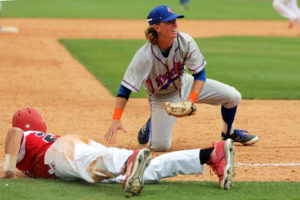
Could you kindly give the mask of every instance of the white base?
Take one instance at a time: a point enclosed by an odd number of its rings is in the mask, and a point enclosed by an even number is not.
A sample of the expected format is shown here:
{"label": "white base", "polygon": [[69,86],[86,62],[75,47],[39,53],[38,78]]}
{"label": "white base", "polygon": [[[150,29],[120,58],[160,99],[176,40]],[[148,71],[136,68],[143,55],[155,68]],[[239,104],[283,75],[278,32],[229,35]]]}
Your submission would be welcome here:
{"label": "white base", "polygon": [[19,32],[17,27],[1,27],[0,25],[0,33],[18,33]]}

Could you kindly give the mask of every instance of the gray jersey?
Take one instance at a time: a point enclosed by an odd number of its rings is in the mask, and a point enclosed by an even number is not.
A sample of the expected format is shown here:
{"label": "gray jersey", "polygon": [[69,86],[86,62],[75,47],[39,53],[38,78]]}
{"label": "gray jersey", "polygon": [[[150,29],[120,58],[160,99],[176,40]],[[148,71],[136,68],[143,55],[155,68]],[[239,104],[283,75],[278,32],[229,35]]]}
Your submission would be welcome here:
{"label": "gray jersey", "polygon": [[186,74],[185,67],[187,67],[192,74],[197,74],[203,69],[206,64],[206,62],[197,45],[193,38],[187,34],[178,31],[178,36],[174,41],[169,53],[168,57],[165,58],[157,45],[153,45],[148,42],[139,49],[136,53],[128,67],[121,83],[124,86],[134,92],[138,92],[142,84],[143,84],[148,93],[161,94],[167,94],[178,90],[182,85],[182,77],[185,72]]}

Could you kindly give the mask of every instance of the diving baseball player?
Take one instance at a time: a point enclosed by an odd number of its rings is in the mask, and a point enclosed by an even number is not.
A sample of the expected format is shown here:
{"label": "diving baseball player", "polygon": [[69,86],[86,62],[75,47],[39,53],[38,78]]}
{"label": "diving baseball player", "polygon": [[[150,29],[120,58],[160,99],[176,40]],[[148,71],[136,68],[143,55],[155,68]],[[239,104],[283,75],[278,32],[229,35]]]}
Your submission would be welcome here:
{"label": "diving baseball player", "polygon": [[123,194],[126,196],[137,195],[143,190],[143,174],[151,159],[151,153],[148,149],[134,150],[136,151],[114,148],[109,148],[88,138],[78,135],[59,136],[47,133],[47,127],[40,114],[33,108],[23,108],[15,113],[13,117],[13,127],[9,129],[5,143],[5,153],[4,178],[10,178],[14,177],[16,167],[26,175],[35,178],[59,178],[69,180],[81,179],[87,182],[93,183],[119,176],[120,174],[124,174],[123,179]]}
{"label": "diving baseball player", "polygon": [[[178,31],[176,19],[185,17],[182,15],[176,15],[170,7],[163,5],[153,8],[147,18],[149,25],[145,32],[148,42],[141,47],[135,54],[126,71],[121,84],[116,100],[115,109],[112,123],[107,132],[105,138],[110,141],[114,141],[118,130],[125,130],[121,122],[121,116],[131,92],[138,92],[142,84],[148,93],[148,97],[151,109],[151,114],[150,118],[146,124],[140,131],[138,137],[139,144],[145,144],[150,140],[149,146],[151,150],[158,151],[166,151],[171,147],[173,129],[176,117],[168,114],[164,108],[166,102],[176,103],[181,102],[184,106],[189,105],[192,107],[194,103],[206,103],[212,105],[221,105],[221,113],[223,120],[223,127],[222,136],[224,140],[230,138],[236,142],[240,142],[243,144],[253,144],[258,140],[258,136],[245,134],[245,131],[234,128],[234,120],[238,104],[241,99],[241,95],[235,88],[220,82],[206,78],[205,69],[206,61],[193,38],[187,34]],[[195,113],[195,109],[185,108],[191,111],[190,115]],[[190,71],[192,75],[187,74],[186,69]],[[201,128],[199,128],[199,134],[201,134]],[[189,104],[187,102],[193,102]]]}
{"label": "diving baseball player", "polygon": [[149,183],[154,183],[159,182],[162,178],[175,176],[178,174],[202,174],[204,171],[204,164],[208,164],[215,172],[218,176],[219,180],[219,187],[222,189],[228,189],[232,186],[234,175],[234,148],[232,139],[215,143],[212,147],[200,149],[183,150],[164,154],[157,157],[150,161],[151,157],[151,153],[148,149],[135,150],[135,151],[111,147],[107,147],[97,142],[83,136],[75,135],[58,136],[47,133],[46,125],[41,116],[34,108],[23,108],[15,113],[13,119],[13,127],[9,129],[6,139],[5,146],[5,164],[4,166],[5,178],[10,178],[14,177],[16,167],[29,177],[38,178],[58,178],[70,180],[77,179],[81,179],[91,183],[102,181],[107,182],[123,182],[123,193],[127,196],[139,194],[143,188],[144,182]]}

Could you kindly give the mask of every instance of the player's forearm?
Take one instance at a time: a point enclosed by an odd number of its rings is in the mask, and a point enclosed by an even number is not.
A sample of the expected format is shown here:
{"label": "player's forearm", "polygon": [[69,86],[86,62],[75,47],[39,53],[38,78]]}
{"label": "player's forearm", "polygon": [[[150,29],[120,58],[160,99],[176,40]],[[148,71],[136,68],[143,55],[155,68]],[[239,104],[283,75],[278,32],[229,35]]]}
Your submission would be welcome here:
{"label": "player's forearm", "polygon": [[124,110],[128,100],[125,98],[121,97],[117,97],[116,100],[114,113],[113,118],[113,120],[120,120],[122,115],[123,111]]}
{"label": "player's forearm", "polygon": [[5,146],[5,154],[17,155],[19,151],[22,138],[23,134],[23,131],[21,129],[17,128],[10,128],[8,132],[6,137]]}
{"label": "player's forearm", "polygon": [[12,128],[8,131],[5,143],[5,159],[4,170],[5,174],[4,177],[7,178],[12,178],[14,175],[15,169],[16,167],[17,155],[19,151],[20,146],[23,134],[23,132],[21,129],[17,128]]}
{"label": "player's forearm", "polygon": [[199,80],[195,80],[192,86],[192,87],[191,91],[195,92],[199,95],[202,90],[204,86],[205,82]]}
{"label": "player's forearm", "polygon": [[119,108],[123,110],[124,110],[124,109],[126,105],[128,100],[125,98],[121,97],[117,97],[116,99],[115,108]]}
{"label": "player's forearm", "polygon": [[187,99],[193,102],[194,103],[201,92],[204,86],[205,82],[199,80],[195,80],[192,87],[189,98]]}

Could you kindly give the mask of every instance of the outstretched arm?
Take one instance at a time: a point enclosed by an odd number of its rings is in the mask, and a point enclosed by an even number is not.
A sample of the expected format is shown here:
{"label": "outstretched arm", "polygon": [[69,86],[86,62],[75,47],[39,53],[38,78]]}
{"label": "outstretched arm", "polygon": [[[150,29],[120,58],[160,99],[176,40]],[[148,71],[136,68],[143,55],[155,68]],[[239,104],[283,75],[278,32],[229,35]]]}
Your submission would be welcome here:
{"label": "outstretched arm", "polygon": [[13,127],[9,129],[6,137],[5,146],[5,155],[4,174],[4,178],[13,178],[15,175],[16,162],[18,153],[20,148],[21,142],[23,136],[23,132],[21,129]]}
{"label": "outstretched arm", "polygon": [[121,97],[117,97],[116,100],[115,109],[114,113],[113,120],[105,136],[106,141],[115,142],[117,133],[118,130],[122,130],[123,132],[127,132],[124,128],[121,122],[121,115],[126,105],[128,100],[125,98]]}

